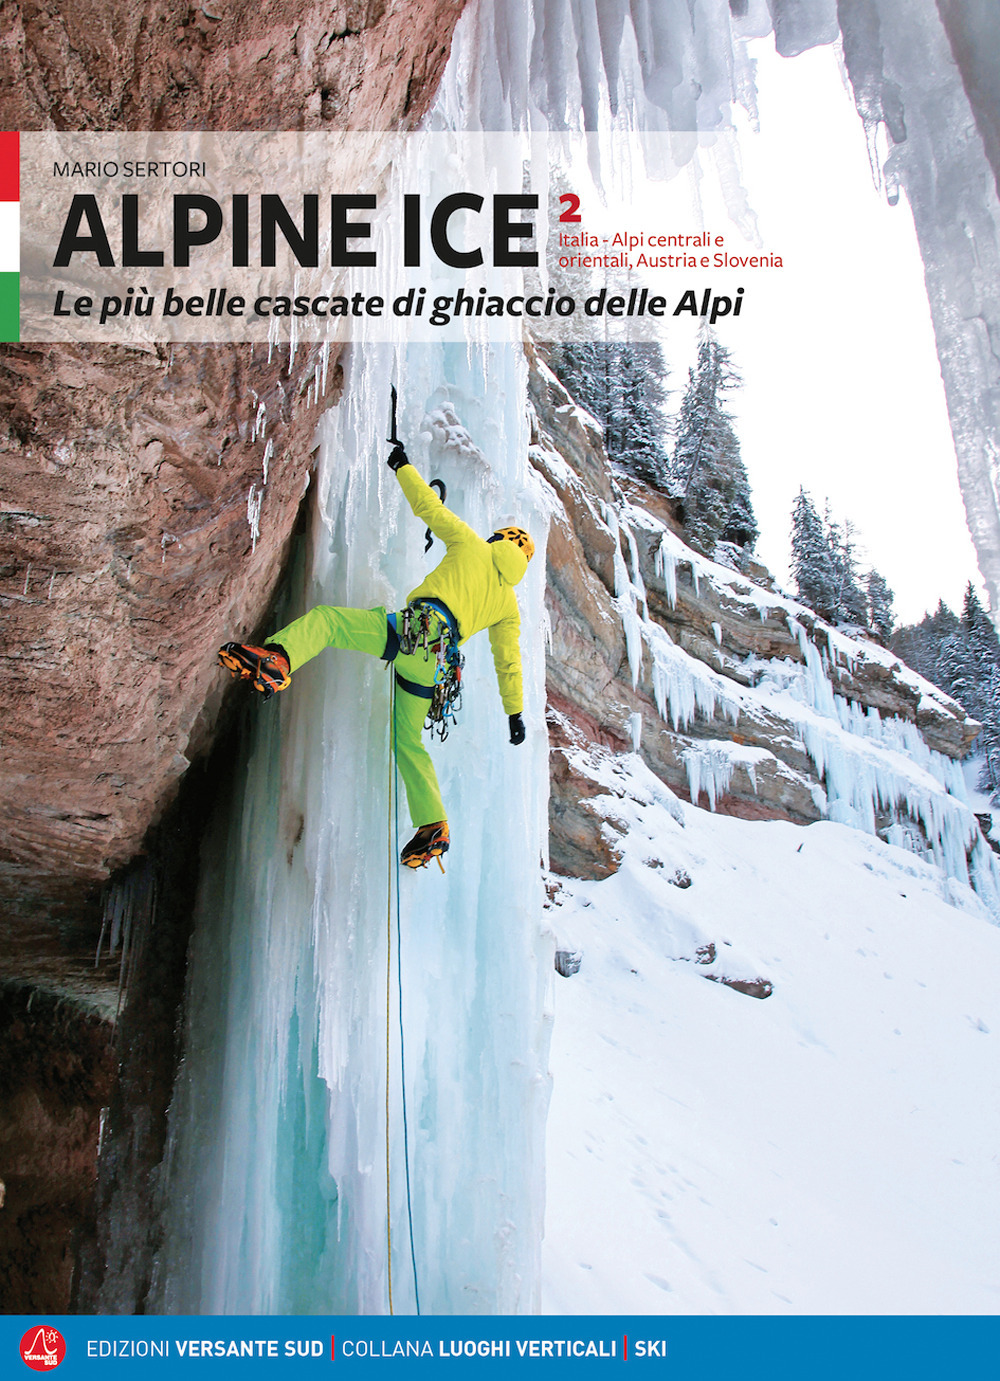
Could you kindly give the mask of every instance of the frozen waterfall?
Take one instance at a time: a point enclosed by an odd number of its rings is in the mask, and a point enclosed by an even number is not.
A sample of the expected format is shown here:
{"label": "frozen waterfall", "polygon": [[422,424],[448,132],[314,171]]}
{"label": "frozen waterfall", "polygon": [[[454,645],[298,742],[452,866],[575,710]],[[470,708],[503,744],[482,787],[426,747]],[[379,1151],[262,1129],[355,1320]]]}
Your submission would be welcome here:
{"label": "frozen waterfall", "polygon": [[[267,705],[256,704],[228,815],[218,818],[207,843],[191,967],[186,1054],[173,1107],[167,1195],[172,1206],[157,1288],[158,1307],[174,1313],[385,1312],[388,1307],[386,1208],[387,892],[396,890],[389,814],[389,677],[381,663],[360,654],[326,652],[298,673],[290,690]],[[486,637],[468,643],[461,722],[435,756],[455,832],[445,877],[435,869],[400,877],[403,1019],[414,1250],[422,1311],[449,1314],[529,1311],[536,1306],[543,1190],[542,1131],[548,1093],[543,1003],[553,946],[541,929],[547,791],[542,628],[543,560],[534,562],[519,589],[529,739],[523,749],[510,748]],[[293,576],[290,614],[314,602],[395,608],[441,554],[440,543],[423,556],[423,527],[412,517],[384,461],[389,379],[400,387],[400,430],[421,473],[445,479],[450,507],[487,533],[508,515],[545,534],[526,464],[525,365],[521,351],[442,347],[392,354],[388,347],[353,350],[345,398],[323,430],[314,526]],[[395,966],[389,995],[389,1166],[395,1311],[416,1307],[409,1243]]]}

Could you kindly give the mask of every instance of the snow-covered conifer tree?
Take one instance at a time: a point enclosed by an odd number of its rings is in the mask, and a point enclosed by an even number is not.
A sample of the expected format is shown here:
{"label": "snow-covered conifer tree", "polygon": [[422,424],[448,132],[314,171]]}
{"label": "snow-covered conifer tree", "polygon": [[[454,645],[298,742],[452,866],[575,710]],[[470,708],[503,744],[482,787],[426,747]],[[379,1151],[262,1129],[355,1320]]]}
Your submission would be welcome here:
{"label": "snow-covered conifer tree", "polygon": [[749,552],[755,544],[758,530],[752,507],[749,482],[731,417],[724,406],[725,396],[741,382],[728,351],[706,332],[699,343],[696,367],[691,369],[681,406],[676,443],[670,465],[671,488],[681,501],[685,534],[691,545],[711,556],[719,542],[730,543]]}
{"label": "snow-covered conifer tree", "polygon": [[929,680],[945,689],[939,670],[939,654],[942,642],[959,628],[960,622],[956,614],[941,599],[934,613],[926,614],[919,624],[902,626],[893,636],[892,648],[907,665]]}
{"label": "snow-covered conifer tree", "polygon": [[967,585],[963,603],[962,623],[975,656],[982,667],[984,685],[988,678],[990,665],[1000,665],[1000,642],[992,621],[980,602],[971,580]]}
{"label": "snow-covered conifer tree", "polygon": [[1000,716],[1000,667],[995,662],[990,669],[989,681],[984,689],[980,713],[983,730],[977,746],[983,754],[984,761],[978,784],[981,789],[989,792],[995,803],[1000,803]]}
{"label": "snow-covered conifer tree", "polygon": [[661,347],[655,342],[621,344],[602,341],[567,342],[553,346],[549,353],[549,365],[576,401],[594,415],[604,428],[605,447],[610,460],[621,470],[660,489],[666,486],[667,466],[664,438],[668,427],[664,413],[667,371]]}
{"label": "snow-covered conifer tree", "polygon": [[874,569],[861,579],[854,528],[849,520],[840,523],[833,519],[828,504],[821,518],[807,492],[801,486],[792,510],[792,572],[800,599],[823,618],[834,623],[845,623],[867,628],[883,639],[888,639],[892,628],[892,593],[883,577]]}
{"label": "snow-covered conifer tree", "polygon": [[970,644],[964,624],[959,623],[956,629],[943,639],[938,649],[934,679],[937,684],[960,703],[969,715],[976,719],[980,717],[982,697],[981,692],[981,670]]}
{"label": "snow-covered conifer tree", "polygon": [[833,520],[828,507],[825,517],[825,521],[835,574],[835,588],[832,621],[867,627],[867,601],[862,589],[855,537],[855,528],[849,519],[840,524]]}
{"label": "snow-covered conifer tree", "polygon": [[942,600],[933,614],[926,615],[920,623],[900,629],[893,639],[892,648],[904,661],[956,699],[970,717],[984,726],[973,750],[982,753],[984,761],[979,785],[996,797],[1000,789],[1000,638],[970,581],[964,596],[962,617],[957,617]]}
{"label": "snow-covered conifer tree", "polygon": [[829,618],[836,602],[837,575],[826,528],[808,493],[801,486],[792,510],[792,573],[799,599],[822,616]]}
{"label": "snow-covered conifer tree", "polygon": [[874,567],[868,572],[865,583],[866,587],[868,611],[868,626],[881,642],[887,643],[891,636],[894,623],[893,606],[894,596],[885,579]]}

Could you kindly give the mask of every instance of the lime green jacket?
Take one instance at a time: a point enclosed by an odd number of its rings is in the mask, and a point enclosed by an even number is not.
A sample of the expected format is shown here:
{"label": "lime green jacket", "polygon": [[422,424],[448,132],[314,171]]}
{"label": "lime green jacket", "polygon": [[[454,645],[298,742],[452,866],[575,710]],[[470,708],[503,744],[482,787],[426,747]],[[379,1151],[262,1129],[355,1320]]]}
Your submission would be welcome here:
{"label": "lime green jacket", "polygon": [[413,466],[408,464],[395,473],[413,512],[447,546],[444,559],[408,597],[408,602],[418,598],[436,598],[446,605],[458,621],[460,644],[484,628],[488,628],[500,694],[506,715],[519,714],[523,710],[521,662],[519,644],[520,615],[513,587],[520,581],[527,567],[527,557],[515,543],[504,540],[489,544],[446,507]]}

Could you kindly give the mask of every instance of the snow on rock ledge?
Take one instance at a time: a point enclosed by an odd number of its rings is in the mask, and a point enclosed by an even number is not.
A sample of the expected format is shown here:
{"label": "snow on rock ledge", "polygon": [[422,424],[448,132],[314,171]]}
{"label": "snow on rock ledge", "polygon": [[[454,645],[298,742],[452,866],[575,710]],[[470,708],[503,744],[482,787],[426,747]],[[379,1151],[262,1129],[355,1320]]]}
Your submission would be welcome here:
{"label": "snow on rock ledge", "polygon": [[750,819],[785,819],[801,824],[827,818],[911,847],[962,885],[972,881],[988,906],[1000,914],[1000,874],[967,801],[959,760],[967,753],[978,729],[959,705],[871,641],[849,638],[795,601],[688,549],[665,515],[663,499],[632,485],[628,499],[611,475],[596,426],[588,429],[555,376],[534,358],[530,391],[537,418],[530,459],[559,501],[550,533],[547,603],[551,629],[548,687],[553,762],[550,813],[551,864],[556,873],[597,878],[615,872],[621,860],[614,824],[580,766],[588,744],[623,754],[633,748],[662,782],[697,805],[704,799],[711,810]]}

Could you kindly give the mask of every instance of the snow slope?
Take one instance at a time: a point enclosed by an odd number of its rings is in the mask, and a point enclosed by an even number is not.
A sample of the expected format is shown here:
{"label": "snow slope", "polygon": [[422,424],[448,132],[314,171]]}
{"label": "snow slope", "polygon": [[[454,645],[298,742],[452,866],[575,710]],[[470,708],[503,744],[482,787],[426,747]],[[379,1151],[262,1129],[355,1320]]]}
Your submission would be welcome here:
{"label": "snow slope", "polygon": [[[840,824],[749,823],[681,804],[634,756],[590,760],[590,769],[610,790],[594,804],[617,823],[623,862],[618,874],[597,883],[562,878],[549,913],[560,946],[584,951],[579,974],[554,980],[553,1093],[548,1127],[546,1239],[543,1248],[543,1311],[557,1313],[994,1313],[1000,1304],[997,1229],[1000,1222],[1000,1119],[995,1092],[1000,1024],[1000,934],[974,893],[908,852]],[[761,1001],[705,976],[770,980],[772,995]],[[692,879],[687,889],[671,881],[678,868]]]}

